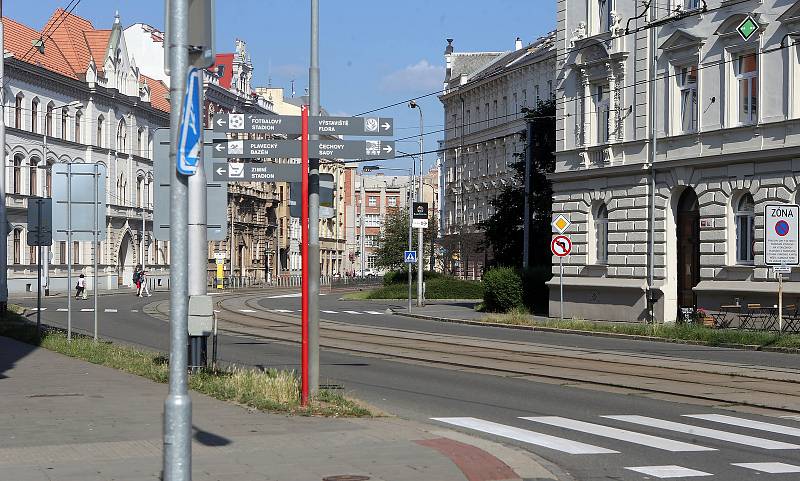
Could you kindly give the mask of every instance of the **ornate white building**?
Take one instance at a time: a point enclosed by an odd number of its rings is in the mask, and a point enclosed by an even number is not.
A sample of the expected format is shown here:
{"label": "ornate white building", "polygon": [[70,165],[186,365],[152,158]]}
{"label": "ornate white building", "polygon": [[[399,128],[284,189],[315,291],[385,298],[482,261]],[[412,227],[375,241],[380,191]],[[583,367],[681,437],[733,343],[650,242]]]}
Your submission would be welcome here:
{"label": "ornate white building", "polygon": [[477,225],[494,213],[490,202],[507,186],[514,182],[514,171],[510,166],[518,160],[514,158],[525,150],[519,134],[525,131],[522,108],[534,108],[539,100],[545,100],[555,94],[554,82],[556,64],[555,31],[525,46],[518,37],[513,50],[505,52],[456,52],[450,38],[445,51],[446,73],[443,93],[440,97],[445,113],[445,135],[440,173],[443,187],[441,235],[449,257],[447,265],[457,264],[456,271],[466,275],[481,275],[486,257],[485,253],[478,252],[478,245],[482,237]]}
{"label": "ornate white building", "polygon": [[[4,17],[5,66],[4,99],[6,134],[6,204],[11,225],[8,242],[9,288],[10,293],[36,290],[37,258],[36,248],[27,246],[27,205],[32,196],[50,197],[52,187],[51,165],[60,162],[97,163],[106,165],[107,220],[104,226],[107,236],[98,253],[100,288],[107,288],[130,284],[134,266],[145,262],[154,277],[162,276],[169,261],[166,243],[146,242],[142,253],[141,235],[151,231],[152,207],[152,150],[150,131],[168,124],[169,106],[166,87],[162,82],[142,75],[133,56],[129,54],[119,16],[115,17],[110,29],[98,30],[87,20],[60,9],[56,11],[40,31]],[[49,288],[63,290],[72,287],[66,285],[67,243],[56,241],[43,260],[49,262]],[[90,242],[75,242],[72,250],[74,270],[90,277],[94,251]]]}
{"label": "ornate white building", "polygon": [[[565,316],[602,319],[670,321],[698,306],[712,311],[726,304],[762,303],[770,306],[776,303],[777,284],[764,261],[764,210],[767,203],[797,203],[800,141],[800,59],[795,33],[800,23],[800,2],[780,0],[747,1],[689,0],[650,3],[651,8],[636,0],[558,0],[557,168],[553,175],[554,211],[569,216],[574,225],[568,232],[574,243],[573,254],[565,259]],[[736,30],[749,17],[758,30],[746,41]],[[558,313],[558,285],[554,277],[550,297],[551,313]],[[800,294],[799,282],[789,282],[785,288],[793,303]]]}

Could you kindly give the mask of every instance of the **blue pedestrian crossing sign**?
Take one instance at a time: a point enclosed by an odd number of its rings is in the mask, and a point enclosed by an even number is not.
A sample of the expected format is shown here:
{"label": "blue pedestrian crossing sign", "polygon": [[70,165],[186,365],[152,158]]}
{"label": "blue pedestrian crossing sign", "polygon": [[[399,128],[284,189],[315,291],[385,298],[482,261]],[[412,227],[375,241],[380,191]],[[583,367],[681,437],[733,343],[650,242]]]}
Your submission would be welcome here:
{"label": "blue pedestrian crossing sign", "polygon": [[202,81],[200,69],[191,68],[188,73],[185,97],[179,130],[176,167],[179,173],[185,175],[192,175],[196,173],[201,152],[201,138],[202,126],[201,122],[202,108]]}
{"label": "blue pedestrian crossing sign", "polygon": [[417,256],[416,251],[411,250],[413,251],[404,251],[404,263],[411,264],[413,264],[417,262]]}

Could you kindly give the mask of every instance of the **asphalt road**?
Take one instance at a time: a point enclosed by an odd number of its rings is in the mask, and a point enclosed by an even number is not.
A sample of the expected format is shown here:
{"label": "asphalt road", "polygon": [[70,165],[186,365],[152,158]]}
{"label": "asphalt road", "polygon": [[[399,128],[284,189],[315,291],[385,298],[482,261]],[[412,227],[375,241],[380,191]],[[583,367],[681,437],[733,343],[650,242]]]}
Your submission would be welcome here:
{"label": "asphalt road", "polygon": [[[527,449],[557,464],[579,480],[641,480],[690,475],[686,479],[716,479],[731,481],[800,479],[800,421],[762,416],[632,394],[583,389],[565,385],[536,382],[518,376],[497,376],[469,370],[457,370],[328,351],[321,352],[321,371],[325,382],[342,386],[347,392],[379,408],[399,416],[457,429]],[[100,297],[101,336],[162,350],[168,350],[168,327],[165,322],[142,313],[148,303],[167,297],[163,293],[144,300],[129,294]],[[795,356],[588,337],[535,333],[535,342],[649,353],[793,367],[799,358]],[[321,315],[327,319],[357,323],[518,340],[527,333],[474,326],[438,323],[381,314],[379,304],[337,300],[338,296],[321,297],[321,310],[336,311]],[[223,360],[254,366],[298,368],[299,346],[256,338],[220,336],[220,355]],[[299,298],[267,298],[275,294],[267,291],[260,305],[265,309],[299,310]],[[65,306],[65,299],[48,299],[42,317],[49,323],[64,325],[66,313],[56,310]],[[91,332],[92,312],[75,312],[72,325]],[[684,417],[710,414],[733,416],[714,420]],[[795,473],[770,474],[755,470],[787,470],[797,466]],[[606,416],[643,416],[657,420],[637,418],[612,419]],[[91,301],[75,302],[76,308],[91,308]],[[748,424],[752,421],[768,422],[780,427]],[[16,302],[34,307],[35,299]],[[755,466],[737,466],[748,463],[772,463]],[[657,465],[663,471],[650,471]],[[729,425],[731,421],[745,426]]]}

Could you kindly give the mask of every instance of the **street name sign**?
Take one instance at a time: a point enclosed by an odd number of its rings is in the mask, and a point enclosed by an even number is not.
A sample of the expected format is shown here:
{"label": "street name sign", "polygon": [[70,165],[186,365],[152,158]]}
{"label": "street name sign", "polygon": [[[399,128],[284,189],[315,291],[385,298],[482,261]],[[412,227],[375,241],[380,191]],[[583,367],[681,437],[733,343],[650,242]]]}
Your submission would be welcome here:
{"label": "street name sign", "polygon": [[409,264],[413,264],[417,263],[417,255],[416,251],[411,250],[409,251],[404,251],[404,263]]}
{"label": "street name sign", "polygon": [[424,202],[413,202],[412,207],[412,228],[417,229],[428,229],[428,204]]}
{"label": "street name sign", "polygon": [[551,250],[554,255],[558,257],[564,257],[570,254],[572,247],[571,240],[566,236],[561,235],[554,237],[551,243]]}
{"label": "street name sign", "polygon": [[764,237],[765,241],[765,265],[770,266],[796,266],[800,265],[800,217],[800,206],[793,204],[766,204],[765,209]]}
{"label": "street name sign", "polygon": [[[300,135],[302,130],[302,121],[300,116],[276,115],[262,115],[238,113],[216,114],[213,119],[213,127],[215,132],[227,133],[231,132]],[[331,117],[311,116],[309,120],[309,135],[344,135],[367,136],[393,136],[393,118],[369,117]]]}
{"label": "street name sign", "polygon": [[213,181],[234,182],[301,182],[301,170],[299,164],[250,163],[214,163],[213,168]]}
{"label": "street name sign", "polygon": [[47,246],[52,245],[52,198],[30,197],[28,201],[27,217],[28,229],[27,244],[30,246]]}
{"label": "street name sign", "polygon": [[222,139],[215,142],[213,148],[213,157],[218,158],[298,158],[301,154],[301,142],[296,140],[230,140]]}
{"label": "street name sign", "polygon": [[551,224],[555,232],[562,234],[570,227],[571,223],[568,218],[563,215],[564,214],[560,214],[554,218]]}

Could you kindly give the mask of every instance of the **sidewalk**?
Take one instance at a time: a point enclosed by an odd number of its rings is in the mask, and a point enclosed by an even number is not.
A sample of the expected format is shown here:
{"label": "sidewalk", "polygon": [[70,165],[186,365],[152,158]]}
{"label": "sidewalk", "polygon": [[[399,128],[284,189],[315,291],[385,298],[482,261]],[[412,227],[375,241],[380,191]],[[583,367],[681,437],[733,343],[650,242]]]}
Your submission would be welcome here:
{"label": "sidewalk", "polygon": [[[374,419],[343,419],[296,417],[256,412],[193,392],[193,480],[280,481],[318,481],[336,475],[361,475],[365,481],[479,481],[569,479],[553,475],[555,468],[546,469],[528,453],[439,427],[389,417]],[[159,481],[161,465],[162,410],[168,386],[0,337],[0,426],[0,479],[19,481]]]}

